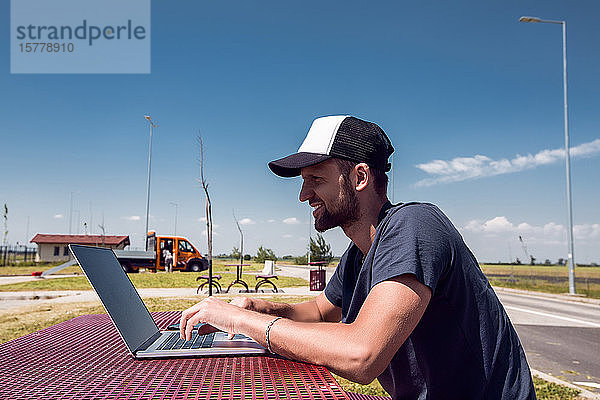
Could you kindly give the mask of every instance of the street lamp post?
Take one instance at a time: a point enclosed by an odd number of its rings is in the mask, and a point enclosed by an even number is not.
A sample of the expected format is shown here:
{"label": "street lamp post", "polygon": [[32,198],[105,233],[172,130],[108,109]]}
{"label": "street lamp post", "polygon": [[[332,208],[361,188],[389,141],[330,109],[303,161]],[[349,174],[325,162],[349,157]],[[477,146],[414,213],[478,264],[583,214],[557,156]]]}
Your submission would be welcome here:
{"label": "street lamp post", "polygon": [[178,207],[178,203],[172,202],[170,202],[170,205],[173,205],[175,208],[175,214],[174,231],[174,236],[177,236],[177,223]]}
{"label": "street lamp post", "polygon": [[570,166],[569,136],[568,129],[568,113],[567,90],[567,67],[566,44],[566,21],[550,20],[546,20],[536,17],[523,16],[519,20],[520,22],[537,23],[543,23],[558,24],[562,25],[563,70],[563,92],[564,114],[564,131],[565,147],[566,169],[566,183],[567,199],[568,221],[568,266],[569,288],[569,293],[573,295],[576,294],[575,287],[575,277],[574,272],[575,264],[573,234],[572,199],[571,193]]}
{"label": "street lamp post", "polygon": [[150,126],[149,146],[148,157],[148,163],[147,186],[147,191],[146,214],[146,219],[144,236],[145,240],[145,250],[148,251],[148,231],[149,211],[150,193],[151,171],[151,166],[152,144],[153,128],[159,126],[152,122],[150,115],[145,115],[144,118],[149,122]]}

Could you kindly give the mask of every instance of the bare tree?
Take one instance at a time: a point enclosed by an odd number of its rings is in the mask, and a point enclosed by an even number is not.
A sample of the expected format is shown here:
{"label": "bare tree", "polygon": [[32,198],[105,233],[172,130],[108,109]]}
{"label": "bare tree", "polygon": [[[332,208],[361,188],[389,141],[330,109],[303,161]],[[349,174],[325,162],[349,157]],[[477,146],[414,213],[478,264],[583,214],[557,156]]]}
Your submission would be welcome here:
{"label": "bare tree", "polygon": [[8,223],[7,225],[8,217],[8,208],[6,203],[4,203],[4,212],[3,216],[4,222],[4,226],[3,245],[5,246],[7,245],[8,229]]}
{"label": "bare tree", "polygon": [[200,148],[200,182],[205,193],[206,199],[206,204],[205,209],[206,215],[207,237],[208,256],[209,278],[208,286],[209,288],[209,296],[212,296],[213,273],[212,262],[212,230],[213,226],[212,219],[212,209],[210,197],[208,190],[208,184],[204,176],[204,160],[203,141],[199,132],[198,135],[198,140]]}
{"label": "bare tree", "polygon": [[244,252],[243,249],[243,233],[240,226],[238,221],[235,215],[235,212],[232,210],[234,220],[240,233],[241,238],[240,247],[240,265],[244,264],[243,263]]}

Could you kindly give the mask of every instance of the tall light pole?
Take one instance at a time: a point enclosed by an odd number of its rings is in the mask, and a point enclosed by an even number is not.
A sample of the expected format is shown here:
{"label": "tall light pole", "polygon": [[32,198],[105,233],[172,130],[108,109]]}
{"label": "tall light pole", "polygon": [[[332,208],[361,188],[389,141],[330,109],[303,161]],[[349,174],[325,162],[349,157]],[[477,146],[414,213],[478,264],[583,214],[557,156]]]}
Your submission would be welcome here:
{"label": "tall light pole", "polygon": [[172,202],[169,203],[169,204],[174,206],[175,208],[175,215],[174,232],[174,236],[177,236],[177,223],[178,207],[178,203]]}
{"label": "tall light pole", "polygon": [[73,205],[73,192],[70,192],[70,199],[69,218],[69,235],[73,234],[72,233],[72,223]]}
{"label": "tall light pole", "polygon": [[147,186],[147,191],[146,214],[146,219],[144,236],[145,240],[145,250],[148,251],[148,229],[149,211],[150,193],[151,171],[151,166],[152,144],[153,128],[158,127],[151,119],[150,115],[145,115],[144,118],[149,122],[150,126],[149,146],[148,157],[148,163]]}
{"label": "tall light pole", "polygon": [[546,20],[536,17],[524,16],[519,19],[520,22],[558,24],[562,25],[563,70],[563,92],[564,114],[564,131],[565,147],[566,169],[566,183],[567,199],[568,221],[568,266],[569,288],[569,293],[573,295],[576,294],[575,287],[575,277],[574,273],[575,263],[574,251],[573,234],[572,203],[570,172],[570,156],[569,145],[568,122],[567,82],[567,67],[566,44],[566,21],[550,20]]}

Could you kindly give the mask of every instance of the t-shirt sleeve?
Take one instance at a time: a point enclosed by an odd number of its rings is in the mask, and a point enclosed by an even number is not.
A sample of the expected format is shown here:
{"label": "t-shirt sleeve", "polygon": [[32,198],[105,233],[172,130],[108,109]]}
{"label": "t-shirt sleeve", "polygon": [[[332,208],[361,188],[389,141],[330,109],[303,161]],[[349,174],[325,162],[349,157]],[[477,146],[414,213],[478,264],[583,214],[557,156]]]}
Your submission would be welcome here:
{"label": "t-shirt sleeve", "polygon": [[350,246],[346,251],[341,258],[339,263],[333,275],[330,279],[325,288],[324,293],[327,299],[334,305],[341,308],[342,306],[343,282],[343,271],[347,264],[348,259],[350,250]]}
{"label": "t-shirt sleeve", "polygon": [[441,277],[451,264],[452,260],[452,249],[450,243],[450,233],[443,214],[433,205],[418,204],[406,206],[395,211],[382,229],[373,258],[371,287],[383,281],[405,274],[412,274],[422,283],[430,288],[434,294]]}

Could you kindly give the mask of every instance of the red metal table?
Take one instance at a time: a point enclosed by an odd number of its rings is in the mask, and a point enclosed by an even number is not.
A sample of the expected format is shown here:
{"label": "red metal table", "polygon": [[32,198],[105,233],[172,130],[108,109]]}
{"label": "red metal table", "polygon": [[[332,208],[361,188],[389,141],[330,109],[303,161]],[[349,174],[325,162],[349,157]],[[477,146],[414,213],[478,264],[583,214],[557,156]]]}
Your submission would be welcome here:
{"label": "red metal table", "polygon": [[[308,364],[270,357],[247,357],[201,358],[158,360],[135,360],[129,354],[115,327],[105,314],[78,317],[0,345],[0,399],[228,399],[309,399],[332,400],[364,397],[345,393],[325,368]],[[163,328],[179,319],[180,311],[152,313],[158,325]]]}
{"label": "red metal table", "polygon": [[225,264],[225,266],[235,266],[236,268],[236,278],[228,287],[225,293],[228,293],[231,287],[235,284],[241,284],[246,288],[246,292],[249,292],[249,288],[247,283],[242,279],[242,268],[245,266],[249,266],[252,264]]}

